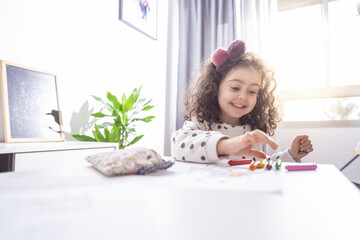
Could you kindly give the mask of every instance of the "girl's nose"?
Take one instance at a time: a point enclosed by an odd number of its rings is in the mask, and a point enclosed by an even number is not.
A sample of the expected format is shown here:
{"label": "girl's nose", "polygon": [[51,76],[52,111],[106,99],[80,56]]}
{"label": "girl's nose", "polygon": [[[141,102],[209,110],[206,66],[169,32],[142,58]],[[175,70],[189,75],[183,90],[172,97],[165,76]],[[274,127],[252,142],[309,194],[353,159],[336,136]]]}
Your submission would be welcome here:
{"label": "girl's nose", "polygon": [[238,95],[238,98],[241,99],[245,99],[246,97],[246,93],[242,91],[240,91]]}

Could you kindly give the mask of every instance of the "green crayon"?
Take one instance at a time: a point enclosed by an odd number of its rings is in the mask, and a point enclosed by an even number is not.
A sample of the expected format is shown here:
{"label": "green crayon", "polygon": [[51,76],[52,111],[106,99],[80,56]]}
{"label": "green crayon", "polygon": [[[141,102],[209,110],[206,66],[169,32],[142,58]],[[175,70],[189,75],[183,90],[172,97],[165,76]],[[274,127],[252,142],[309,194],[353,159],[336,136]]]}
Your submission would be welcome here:
{"label": "green crayon", "polygon": [[281,159],[278,159],[276,162],[275,166],[277,170],[278,168],[278,171],[281,167],[282,162]]}

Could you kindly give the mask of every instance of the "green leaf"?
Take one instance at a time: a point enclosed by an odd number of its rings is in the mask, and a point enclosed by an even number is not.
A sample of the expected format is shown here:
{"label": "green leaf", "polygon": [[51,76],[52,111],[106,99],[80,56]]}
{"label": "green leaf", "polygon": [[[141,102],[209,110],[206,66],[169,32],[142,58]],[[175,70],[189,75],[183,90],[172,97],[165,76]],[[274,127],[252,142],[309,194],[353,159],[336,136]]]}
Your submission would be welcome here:
{"label": "green leaf", "polygon": [[147,116],[149,117],[141,118],[135,118],[131,120],[133,121],[138,121],[149,122],[154,118],[156,117],[154,116]]}
{"label": "green leaf", "polygon": [[137,100],[137,104],[141,104],[147,99],[145,98],[140,98]]}
{"label": "green leaf", "polygon": [[98,112],[93,114],[92,115],[92,116],[101,118],[102,117],[109,116],[107,115],[106,115],[100,112]]}
{"label": "green leaf", "polygon": [[110,132],[109,139],[110,142],[118,142],[119,140],[120,133],[118,128],[117,128],[115,124],[114,123],[113,127]]}
{"label": "green leaf", "polygon": [[134,89],[135,93],[135,101],[133,102],[137,102],[137,101],[140,95],[142,88],[142,87],[141,85],[138,89],[136,88]]}
{"label": "green leaf", "polygon": [[119,115],[115,117],[117,118],[114,119],[114,123],[120,123],[121,121],[121,116]]}
{"label": "green leaf", "polygon": [[136,100],[136,97],[134,91],[133,92],[126,101],[124,107],[124,111],[127,112],[132,109],[133,106]]}
{"label": "green leaf", "polygon": [[106,142],[106,140],[99,130],[98,126],[96,124],[95,126],[95,130],[93,132],[94,138],[95,136],[96,141],[101,142]]}
{"label": "green leaf", "polygon": [[92,95],[91,96],[96,100],[104,103],[104,101],[99,97]]}
{"label": "green leaf", "polygon": [[96,126],[98,126],[98,128],[105,128],[113,125],[111,124],[113,123],[107,122],[105,122]]}
{"label": "green leaf", "polygon": [[142,105],[145,106],[149,104],[152,100],[153,99],[150,99],[145,103]]}
{"label": "green leaf", "polygon": [[74,134],[75,135],[71,135],[77,140],[82,141],[87,141],[96,142],[96,139],[93,138],[89,136],[84,135]]}
{"label": "green leaf", "polygon": [[151,105],[147,105],[149,106],[145,106],[141,111],[146,111],[151,109],[155,106]]}
{"label": "green leaf", "polygon": [[135,132],[136,131],[135,128],[127,128],[128,132],[131,133]]}
{"label": "green leaf", "polygon": [[110,134],[109,130],[106,128],[105,127],[104,131],[106,142],[109,142]]}
{"label": "green leaf", "polygon": [[122,95],[122,97],[121,101],[122,105],[124,105],[127,99],[125,93]]}
{"label": "green leaf", "polygon": [[[139,112],[143,110],[142,109],[149,105],[149,103],[153,100],[151,99],[149,100],[145,103],[140,104],[139,101],[133,106],[133,108],[134,114]],[[144,101],[147,99],[141,99],[140,100]]]}
{"label": "green leaf", "polygon": [[155,118],[155,116],[149,116],[147,117],[142,119],[142,121],[146,122],[150,122],[151,120]]}
{"label": "green leaf", "polygon": [[106,108],[110,111],[113,109],[113,106],[112,106],[101,98],[93,95],[91,95],[94,99],[102,103],[105,107]]}
{"label": "green leaf", "polygon": [[119,114],[118,110],[114,109],[111,111],[111,116],[115,117],[119,116]]}
{"label": "green leaf", "polygon": [[116,96],[115,96],[109,92],[106,93],[108,100],[112,102],[116,110],[117,109],[119,110],[121,107],[121,105]]}
{"label": "green leaf", "polygon": [[140,135],[140,136],[135,137],[127,146],[133,145],[134,144],[140,140],[144,135]]}

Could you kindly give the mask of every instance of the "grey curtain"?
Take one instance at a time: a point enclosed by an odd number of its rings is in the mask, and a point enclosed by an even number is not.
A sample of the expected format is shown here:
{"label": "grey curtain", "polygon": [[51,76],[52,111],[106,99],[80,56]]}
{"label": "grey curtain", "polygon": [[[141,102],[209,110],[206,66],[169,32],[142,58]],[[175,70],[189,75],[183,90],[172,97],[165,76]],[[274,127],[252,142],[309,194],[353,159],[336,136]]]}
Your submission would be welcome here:
{"label": "grey curtain", "polygon": [[176,129],[182,128],[184,114],[183,111],[183,96],[185,88],[193,71],[197,68],[203,60],[211,56],[212,52],[219,47],[223,47],[227,48],[230,42],[234,40],[236,36],[235,15],[235,0],[179,0],[179,47],[178,70],[177,99],[177,110]]}

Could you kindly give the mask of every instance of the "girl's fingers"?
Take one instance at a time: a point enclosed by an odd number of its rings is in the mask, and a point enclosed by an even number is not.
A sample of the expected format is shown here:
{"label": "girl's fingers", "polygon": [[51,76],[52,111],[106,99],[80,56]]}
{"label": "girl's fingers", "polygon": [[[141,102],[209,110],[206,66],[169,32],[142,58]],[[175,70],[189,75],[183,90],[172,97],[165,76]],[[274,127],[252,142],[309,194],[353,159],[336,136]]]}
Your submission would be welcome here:
{"label": "girl's fingers", "polygon": [[278,144],[270,138],[264,133],[262,131],[256,130],[253,132],[255,137],[256,137],[256,141],[259,143],[265,143],[269,145],[270,145],[271,148],[275,150],[278,148]]}
{"label": "girl's fingers", "polygon": [[308,146],[308,147],[300,149],[302,150],[300,151],[307,152],[308,153],[313,151],[313,150],[312,146]]}
{"label": "girl's fingers", "polygon": [[302,136],[298,136],[301,138],[300,143],[300,144],[304,144],[305,142],[310,141],[309,138],[309,136],[305,135],[300,135]]}
{"label": "girl's fingers", "polygon": [[308,136],[306,135],[298,135],[298,137],[297,135],[293,141],[295,143],[301,144],[307,140]]}
{"label": "girl's fingers", "polygon": [[268,143],[274,151],[275,150],[278,148],[278,144],[272,140],[270,138]]}
{"label": "girl's fingers", "polygon": [[266,154],[261,151],[253,149],[251,149],[249,153],[249,155],[254,157],[262,159],[266,158]]}
{"label": "girl's fingers", "polygon": [[299,148],[300,148],[300,151],[310,152],[310,149],[312,149],[312,145],[310,140],[305,141],[303,144],[301,144]]}
{"label": "girl's fingers", "polygon": [[312,144],[311,143],[307,143],[307,144],[300,145],[300,150],[305,149],[312,147]]}

